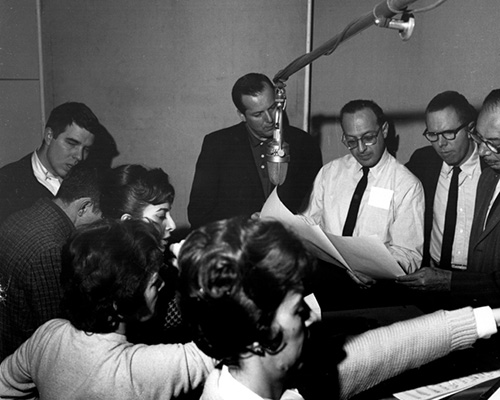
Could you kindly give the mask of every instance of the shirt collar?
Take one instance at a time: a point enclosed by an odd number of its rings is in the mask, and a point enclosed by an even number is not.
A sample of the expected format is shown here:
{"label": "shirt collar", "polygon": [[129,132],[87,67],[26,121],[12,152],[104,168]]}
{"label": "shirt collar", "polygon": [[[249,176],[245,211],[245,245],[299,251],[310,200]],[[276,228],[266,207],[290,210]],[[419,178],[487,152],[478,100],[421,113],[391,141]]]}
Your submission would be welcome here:
{"label": "shirt collar", "polygon": [[[460,166],[461,172],[470,177],[477,171],[477,167],[480,166],[480,160],[478,147],[476,143],[472,143],[474,147],[473,152],[469,158]],[[449,165],[443,161],[443,171],[446,176],[450,176],[453,170],[453,166]]]}
{"label": "shirt collar", "polygon": [[49,171],[48,170],[42,163],[38,156],[37,151],[34,151],[32,157],[32,168],[33,166],[34,175],[38,178],[46,181],[52,179],[58,180],[61,183],[62,179],[56,176]]}
{"label": "shirt collar", "polygon": [[[368,172],[375,175],[375,176],[382,170],[389,159],[390,155],[387,150],[388,149],[384,149],[384,151],[379,161],[375,166],[371,167],[370,168],[370,172]],[[358,169],[360,173],[361,173],[363,166],[356,160],[357,163],[359,167]]]}

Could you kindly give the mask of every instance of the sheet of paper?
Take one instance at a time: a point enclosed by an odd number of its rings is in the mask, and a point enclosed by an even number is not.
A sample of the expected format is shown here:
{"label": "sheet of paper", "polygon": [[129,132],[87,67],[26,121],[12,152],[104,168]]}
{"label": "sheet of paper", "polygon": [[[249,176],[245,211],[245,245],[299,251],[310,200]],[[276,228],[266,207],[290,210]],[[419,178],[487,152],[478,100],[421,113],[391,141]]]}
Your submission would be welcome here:
{"label": "sheet of paper", "polygon": [[291,229],[308,242],[308,246],[313,253],[319,258],[339,266],[349,269],[348,265],[344,259],[318,225],[310,225],[302,218],[295,215],[289,211],[279,198],[275,188],[266,201],[260,213],[260,218],[269,218],[278,220]]}
{"label": "sheet of paper", "polygon": [[361,272],[375,279],[393,279],[398,276],[405,275],[404,271],[399,265],[379,238],[374,236],[366,237],[348,237],[338,236],[326,233],[327,236],[343,257],[352,270]]}
{"label": "sheet of paper", "polygon": [[404,400],[437,400],[490,380],[500,377],[500,370],[495,370],[495,371],[473,374],[468,376],[437,384],[423,387],[407,391],[393,394],[397,399]]}
{"label": "sheet of paper", "polygon": [[268,218],[277,219],[293,230],[306,241],[310,250],[319,258],[352,271],[359,271],[376,279],[392,279],[405,273],[381,241],[375,237],[343,237],[326,233],[317,225],[309,225],[302,217],[292,214],[281,201],[275,189],[269,196],[260,213],[261,218]]}

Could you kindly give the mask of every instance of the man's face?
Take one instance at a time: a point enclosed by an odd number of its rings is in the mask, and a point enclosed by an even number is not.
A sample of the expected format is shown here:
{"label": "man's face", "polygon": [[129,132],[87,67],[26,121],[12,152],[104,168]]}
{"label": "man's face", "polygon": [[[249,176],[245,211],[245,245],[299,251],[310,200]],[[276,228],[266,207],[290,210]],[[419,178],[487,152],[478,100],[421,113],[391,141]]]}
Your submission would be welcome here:
{"label": "man's face", "polygon": [[[495,109],[486,111],[481,111],[477,120],[476,129],[477,133],[481,135],[483,139],[490,141],[495,147],[500,147],[500,107]],[[493,153],[484,143],[479,146],[479,154],[490,167],[497,172],[500,172],[500,154]]]}
{"label": "man's face", "polygon": [[361,139],[366,134],[378,132],[377,141],[374,145],[367,146],[358,140],[358,147],[351,150],[351,153],[362,166],[371,168],[379,162],[385,149],[385,140],[388,130],[388,124],[385,122],[381,128],[378,124],[377,119],[373,111],[369,108],[365,108],[352,114],[347,113],[343,115],[341,123],[344,135],[350,138]]}
{"label": "man's face", "polygon": [[[454,140],[447,140],[442,135],[438,135],[438,140],[430,143],[439,156],[450,166],[460,166],[469,158],[473,151],[474,147],[470,139],[467,130],[467,126],[458,131]],[[437,133],[453,130],[461,126],[462,122],[456,112],[452,107],[448,107],[442,110],[427,113],[426,118],[426,123],[427,131]]]}
{"label": "man's face", "polygon": [[47,146],[47,163],[46,168],[53,174],[58,177],[65,178],[71,168],[81,161],[86,159],[90,148],[94,142],[94,135],[88,131],[75,124],[69,126],[54,139],[52,129],[46,129],[44,140]]}
{"label": "man's face", "polygon": [[266,84],[264,87],[263,91],[255,96],[245,95],[242,96],[242,102],[245,108],[245,113],[243,114],[238,111],[240,117],[246,124],[251,133],[256,137],[263,140],[273,137],[274,125],[274,121],[276,108],[275,99],[275,93],[273,88]]}

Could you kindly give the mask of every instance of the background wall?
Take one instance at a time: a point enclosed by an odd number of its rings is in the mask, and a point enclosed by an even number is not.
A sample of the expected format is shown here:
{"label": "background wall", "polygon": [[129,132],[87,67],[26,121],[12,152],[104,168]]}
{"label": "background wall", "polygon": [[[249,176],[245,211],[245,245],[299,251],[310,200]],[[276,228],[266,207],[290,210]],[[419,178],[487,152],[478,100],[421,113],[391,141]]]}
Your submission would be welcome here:
{"label": "background wall", "polygon": [[37,17],[36,2],[32,0],[0,0],[0,91],[1,95],[0,106],[0,166],[18,159],[39,146],[41,142],[42,120],[40,104],[40,91],[38,53]]}
{"label": "background wall", "polygon": [[[344,104],[354,98],[374,99],[394,121],[399,146],[396,158],[405,163],[415,149],[429,144],[422,135],[425,125],[423,113],[428,102],[438,93],[445,90],[455,90],[465,95],[473,105],[478,106],[491,89],[500,87],[500,29],[498,23],[500,4],[497,0],[452,0],[429,12],[415,14],[416,24],[414,32],[409,41],[403,42],[396,31],[373,26],[345,42],[330,56],[320,58],[313,63],[312,76],[312,114],[315,134],[320,136],[325,163],[347,152],[340,141],[341,130],[337,121],[339,111]],[[379,2],[372,0],[345,1],[315,0],[315,14],[314,48],[345,28],[348,22],[372,10]],[[435,1],[424,0],[412,4],[410,8],[415,9],[435,3]]]}
{"label": "background wall", "polygon": [[[113,164],[138,163],[163,168],[171,177],[177,192],[172,214],[178,225],[185,225],[187,220],[186,210],[196,162],[204,134],[240,122],[229,94],[237,78],[249,72],[259,71],[272,76],[289,60],[305,52],[306,3],[301,0],[147,0],[48,0],[43,2],[43,26],[49,99],[48,108],[69,100],[82,101],[91,107],[115,139],[120,154]],[[287,87],[290,100],[288,108],[292,123],[300,123],[302,116],[300,108],[303,95],[301,74]]]}
{"label": "background wall", "polygon": [[[119,153],[113,164],[138,163],[161,167],[169,173],[177,191],[173,212],[174,219],[183,227],[187,224],[186,209],[196,161],[205,133],[239,122],[229,92],[235,80],[246,72],[257,71],[272,76],[294,59],[304,53],[306,28],[306,0],[42,0],[42,23],[47,111],[60,103],[70,100],[85,102],[93,109],[115,140]],[[405,163],[415,148],[425,145],[423,111],[429,100],[440,91],[450,89],[461,91],[477,106],[492,88],[499,87],[500,65],[499,30],[497,20],[500,10],[499,0],[453,0],[430,12],[416,15],[416,29],[410,41],[402,43],[396,31],[372,27],[352,38],[330,56],[318,59],[312,65],[312,131],[321,142],[325,162],[346,153],[339,140],[340,132],[336,119],[342,105],[353,98],[371,98],[378,102],[394,120],[399,143],[397,157]],[[314,48],[341,31],[349,21],[371,10],[378,0],[314,0]],[[302,70],[287,81],[288,114],[292,124],[300,125],[302,120],[303,76]],[[14,160],[33,149],[33,143],[7,139],[2,131],[3,153],[8,154],[1,162]],[[35,62],[12,59],[15,72]],[[26,120],[15,105],[8,116],[16,120]],[[2,0],[11,4],[33,4],[35,0]],[[432,4],[434,0],[422,0],[413,4],[412,8]],[[17,55],[26,44],[12,41]],[[41,133],[22,131],[39,138]]]}

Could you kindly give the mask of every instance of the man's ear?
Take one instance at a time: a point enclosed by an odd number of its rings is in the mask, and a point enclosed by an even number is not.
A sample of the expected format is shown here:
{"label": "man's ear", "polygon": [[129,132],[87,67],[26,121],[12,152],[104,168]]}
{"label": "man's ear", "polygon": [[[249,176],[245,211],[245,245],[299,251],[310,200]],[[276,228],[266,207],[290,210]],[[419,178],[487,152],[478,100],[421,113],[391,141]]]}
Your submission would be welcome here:
{"label": "man's ear", "polygon": [[90,198],[85,197],[80,199],[77,212],[78,217],[82,217],[85,213],[93,211],[93,207],[94,203],[93,202]]}
{"label": "man's ear", "polygon": [[475,121],[471,121],[467,126],[467,137],[472,140],[471,133],[474,129],[475,125]]}
{"label": "man's ear", "polygon": [[50,128],[45,128],[44,133],[43,142],[44,140],[45,145],[49,146],[51,142],[54,138],[54,133],[52,129]]}
{"label": "man's ear", "polygon": [[132,216],[130,214],[126,213],[122,215],[120,219],[122,221],[128,220],[132,219]]}
{"label": "man's ear", "polygon": [[240,118],[242,122],[246,122],[246,117],[241,111],[237,109],[237,113]]}
{"label": "man's ear", "polygon": [[388,122],[386,120],[382,126],[382,132],[384,139],[386,139],[388,134],[389,126]]}

